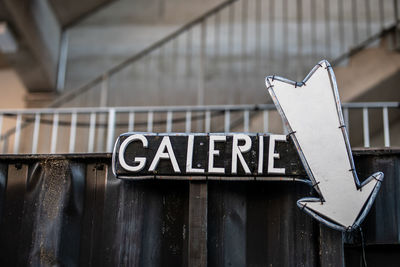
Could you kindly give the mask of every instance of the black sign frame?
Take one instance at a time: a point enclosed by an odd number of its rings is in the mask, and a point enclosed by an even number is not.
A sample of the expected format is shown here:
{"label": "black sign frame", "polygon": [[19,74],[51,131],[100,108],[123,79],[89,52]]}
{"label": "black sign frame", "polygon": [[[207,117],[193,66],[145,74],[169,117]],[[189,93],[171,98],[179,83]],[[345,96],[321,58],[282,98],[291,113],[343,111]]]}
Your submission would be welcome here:
{"label": "black sign frame", "polygon": [[[183,133],[154,133],[132,132],[120,135],[115,144],[112,159],[112,169],[115,176],[121,179],[132,179],[136,180],[149,179],[218,180],[290,180],[309,181],[296,149],[291,139],[286,137],[282,140],[283,135],[276,135],[268,133],[196,133],[191,134]],[[131,143],[126,142],[123,156],[126,166],[137,166],[138,162],[134,161],[135,157],[145,158],[146,162],[141,170],[132,172],[123,168],[119,157],[121,147],[128,138],[136,135],[146,137],[148,147],[144,147],[144,143],[137,139]],[[173,159],[158,159],[153,170],[149,170],[164,139],[169,139],[176,161],[178,168],[173,166]],[[190,145],[189,138],[193,140],[193,154],[191,167],[196,172],[187,172],[187,159]],[[209,171],[210,151],[212,151],[213,166],[219,170],[224,169],[223,173]],[[232,167],[234,159],[232,155],[234,146],[242,156],[242,161],[236,153],[236,170]],[[250,148],[246,153],[239,150],[244,147],[249,140],[251,140]],[[259,168],[259,153],[263,151],[262,170]],[[270,153],[273,153],[273,169],[269,168]],[[270,143],[272,137],[274,142],[274,151],[270,152]],[[164,152],[169,152],[166,142],[163,142]],[[276,169],[285,169],[284,173],[276,172]],[[210,150],[210,143],[214,143],[214,150]],[[248,170],[244,168],[243,161],[247,164]],[[264,143],[261,149],[260,142]],[[204,172],[199,171],[203,168]]]}

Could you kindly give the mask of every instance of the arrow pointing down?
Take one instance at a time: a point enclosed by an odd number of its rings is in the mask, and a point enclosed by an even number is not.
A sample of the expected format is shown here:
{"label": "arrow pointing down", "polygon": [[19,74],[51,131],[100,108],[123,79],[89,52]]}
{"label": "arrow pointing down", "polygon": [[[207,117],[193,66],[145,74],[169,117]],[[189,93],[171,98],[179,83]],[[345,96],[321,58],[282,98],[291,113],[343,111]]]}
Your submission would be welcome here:
{"label": "arrow pointing down", "polygon": [[379,172],[372,175],[362,183],[359,182],[355,169],[347,132],[345,128],[335,77],[331,65],[326,61],[320,61],[300,84],[280,77],[270,76],[266,78],[266,84],[269,92],[281,116],[290,135],[294,142],[306,171],[321,199],[315,198],[301,198],[297,203],[299,207],[320,221],[325,223],[329,226],[341,230],[349,230],[359,225],[369,210],[383,180],[383,173]]}

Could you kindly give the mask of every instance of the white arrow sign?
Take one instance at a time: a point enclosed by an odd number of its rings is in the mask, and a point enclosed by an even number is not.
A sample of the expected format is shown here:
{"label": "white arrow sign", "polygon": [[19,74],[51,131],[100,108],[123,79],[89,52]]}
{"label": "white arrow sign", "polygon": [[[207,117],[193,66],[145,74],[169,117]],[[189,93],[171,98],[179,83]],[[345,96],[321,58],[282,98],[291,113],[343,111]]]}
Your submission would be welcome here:
{"label": "white arrow sign", "polygon": [[301,198],[297,203],[299,207],[315,218],[333,228],[341,230],[350,230],[359,225],[367,214],[379,189],[384,174],[378,171],[361,184],[357,178],[348,137],[343,118],[335,77],[331,65],[326,61],[320,61],[302,82],[298,83],[280,77],[270,76],[266,78],[266,85],[271,96],[299,153],[300,157],[308,175],[313,183],[313,186],[320,195],[321,199],[315,198]]}

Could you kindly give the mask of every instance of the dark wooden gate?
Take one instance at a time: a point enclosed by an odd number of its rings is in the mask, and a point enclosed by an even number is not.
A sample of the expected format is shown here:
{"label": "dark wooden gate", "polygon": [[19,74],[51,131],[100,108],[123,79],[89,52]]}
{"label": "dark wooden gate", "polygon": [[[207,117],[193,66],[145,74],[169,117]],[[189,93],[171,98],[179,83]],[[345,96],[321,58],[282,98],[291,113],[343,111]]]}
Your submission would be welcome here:
{"label": "dark wooden gate", "polygon": [[[116,179],[110,171],[110,154],[89,154],[85,155],[0,156],[0,266],[46,265],[81,266],[291,266],[343,266],[346,262],[348,266],[359,265],[361,258],[361,241],[359,233],[342,237],[342,233],[326,228],[299,210],[296,205],[296,199],[314,194],[309,185],[301,182],[231,181],[210,180],[206,181],[159,180],[127,181]],[[397,266],[400,256],[400,217],[400,175],[399,170],[400,152],[391,150],[363,150],[354,152],[359,177],[366,177],[377,170],[385,172],[385,179],[375,204],[362,227],[365,241],[368,266],[383,266],[379,263],[385,262],[385,266]]]}

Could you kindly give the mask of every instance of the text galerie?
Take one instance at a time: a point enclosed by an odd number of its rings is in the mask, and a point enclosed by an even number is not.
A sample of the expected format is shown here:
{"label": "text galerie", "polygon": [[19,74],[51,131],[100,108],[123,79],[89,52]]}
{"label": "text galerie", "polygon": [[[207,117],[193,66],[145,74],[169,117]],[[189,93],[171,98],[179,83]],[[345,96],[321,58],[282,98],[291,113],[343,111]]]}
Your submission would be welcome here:
{"label": "text galerie", "polygon": [[[193,159],[194,150],[196,152],[199,145],[204,145],[203,142],[195,144],[195,139],[202,137],[195,135],[184,135],[185,141],[179,143],[179,147],[174,148],[171,142],[170,136],[159,136],[163,138],[157,147],[149,146],[149,142],[147,137],[143,134],[134,134],[127,137],[120,145],[118,152],[118,160],[121,167],[126,171],[133,173],[143,172],[146,165],[148,166],[148,172],[155,172],[161,159],[169,160],[173,169],[173,173],[202,174],[226,174],[226,168],[230,168],[230,173],[234,175],[238,173],[238,164],[240,164],[245,174],[251,174],[250,168],[244,157],[245,153],[249,153],[258,154],[258,158],[254,160],[258,164],[252,168],[258,175],[262,175],[264,170],[269,174],[285,174],[285,168],[278,168],[274,167],[274,161],[280,157],[279,153],[275,153],[276,142],[286,142],[286,135],[252,136],[253,138],[245,134],[240,133],[236,134],[229,134],[229,148],[232,147],[230,151],[222,151],[217,148],[218,144],[223,142],[227,143],[227,135],[218,134],[216,135],[209,135],[207,139],[208,145],[208,151],[203,151],[202,158],[206,159],[201,169],[199,164],[194,164]],[[142,146],[141,151],[158,150],[150,157],[143,157],[137,151],[138,156],[133,157],[132,153],[129,154],[131,158],[127,161],[126,156],[127,146],[135,141]],[[230,166],[221,167],[220,157],[221,151],[226,159],[228,157],[231,162]],[[264,152],[264,139],[269,143]],[[266,171],[264,168],[264,160],[268,161]],[[180,169],[177,159],[177,155],[181,166]],[[251,142],[257,138],[259,142]],[[148,136],[153,141],[154,136]],[[186,162],[182,159],[186,155]],[[268,156],[268,160],[263,158]],[[187,155],[175,154],[182,153]],[[208,166],[207,171],[204,167]],[[185,145],[187,149],[183,149]],[[185,169],[181,169],[183,165]]]}

